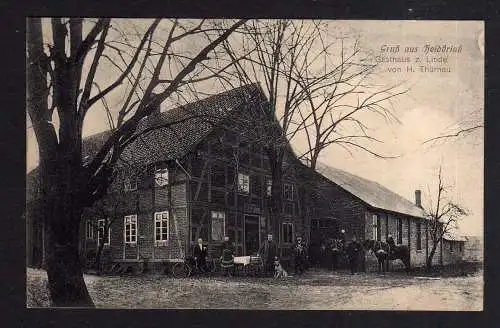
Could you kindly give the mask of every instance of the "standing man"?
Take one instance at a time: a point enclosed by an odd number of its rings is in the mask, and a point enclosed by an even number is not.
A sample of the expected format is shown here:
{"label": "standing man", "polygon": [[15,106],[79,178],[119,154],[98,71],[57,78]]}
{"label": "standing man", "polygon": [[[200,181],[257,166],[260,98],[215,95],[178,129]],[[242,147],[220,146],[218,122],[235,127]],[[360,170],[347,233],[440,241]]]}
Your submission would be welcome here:
{"label": "standing man", "polygon": [[197,243],[197,244],[194,248],[193,252],[193,256],[197,266],[200,271],[200,272],[205,273],[207,270],[206,260],[207,254],[207,247],[203,245],[203,241],[202,238],[198,238]]}
{"label": "standing man", "polygon": [[396,246],[395,243],[395,242],[391,234],[389,234],[387,239],[387,243],[389,246],[389,258],[391,258]]}
{"label": "standing man", "polygon": [[304,243],[303,242],[301,237],[296,237],[296,241],[292,247],[293,252],[294,256],[294,262],[295,274],[302,274],[305,270],[305,263],[307,255],[307,251]]}
{"label": "standing man", "polygon": [[349,262],[349,266],[351,271],[351,275],[357,272],[358,266],[358,261],[360,253],[362,250],[362,246],[357,240],[356,236],[354,234],[352,238],[352,239],[348,246],[347,247],[347,251]]}
{"label": "standing man", "polygon": [[259,250],[259,254],[261,257],[263,261],[266,275],[272,274],[274,266],[274,258],[278,256],[278,246],[273,240],[273,235],[268,233],[268,237],[266,241],[260,246]]}

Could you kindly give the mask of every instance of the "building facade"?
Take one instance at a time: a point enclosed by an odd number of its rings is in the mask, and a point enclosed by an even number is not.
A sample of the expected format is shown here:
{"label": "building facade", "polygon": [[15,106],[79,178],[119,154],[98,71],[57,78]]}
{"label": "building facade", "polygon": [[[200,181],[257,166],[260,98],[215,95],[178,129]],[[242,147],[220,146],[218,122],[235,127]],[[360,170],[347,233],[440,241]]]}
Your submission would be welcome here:
{"label": "building facade", "polygon": [[[144,128],[177,120],[186,113],[197,115],[206,114],[210,122],[195,118],[165,129],[159,129],[130,145],[124,155],[130,165],[121,167],[107,197],[113,200],[107,202],[109,207],[116,207],[110,224],[106,226],[104,218],[95,218],[96,209],[90,209],[84,213],[82,225],[82,253],[93,253],[100,243],[104,243],[102,255],[105,262],[140,262],[146,259],[151,263],[182,259],[189,255],[198,238],[202,238],[212,257],[218,257],[224,235],[228,236],[235,246],[236,255],[256,254],[262,242],[272,233],[280,248],[281,256],[286,257],[296,234],[302,233],[303,217],[298,206],[297,171],[301,167],[291,150],[285,154],[282,190],[283,208],[279,222],[271,222],[269,213],[272,182],[269,160],[260,141],[263,136],[255,137],[255,126],[249,125],[247,118],[256,115],[256,110],[266,105],[266,100],[258,86],[250,85],[211,97],[205,100],[163,113],[159,113],[144,124]],[[94,149],[107,137],[106,133],[87,139],[88,149]],[[248,101],[248,97],[254,97],[255,101]]]}
{"label": "building facade", "polygon": [[[375,182],[320,164],[315,172],[299,162],[289,145],[285,145],[281,188],[282,214],[270,216],[272,187],[271,164],[265,149],[279,127],[276,118],[266,114],[267,99],[258,85],[248,85],[164,112],[157,112],[141,122],[137,130],[140,136],[126,148],[117,164],[116,174],[107,195],[91,208],[85,209],[81,224],[81,239],[80,248],[83,259],[88,262],[101,246],[103,263],[163,263],[188,257],[198,238],[202,238],[212,257],[218,257],[224,236],[228,236],[235,246],[236,255],[254,255],[270,232],[279,245],[281,259],[285,262],[290,258],[290,249],[297,236],[302,236],[308,242],[313,253],[324,237],[338,238],[340,230],[345,230],[348,241],[354,235],[360,240],[369,239],[386,240],[390,233],[397,243],[410,246],[412,266],[423,265],[432,246],[428,234],[428,224],[417,193],[416,203],[412,203]],[[43,227],[37,207],[36,170],[28,174],[27,233],[28,265],[40,265],[43,261],[44,246]],[[84,160],[90,159],[111,134],[107,131],[86,138],[83,144]],[[440,244],[434,258],[435,264],[457,259],[443,254],[448,248]],[[366,252],[364,264],[367,270],[376,269],[374,256]]]}
{"label": "building facade", "polygon": [[[344,230],[348,241],[354,236],[361,241],[368,239],[386,241],[390,234],[393,238],[397,245],[408,245],[410,252],[410,260],[412,267],[424,266],[434,243],[430,237],[429,222],[426,215],[421,206],[421,198],[420,191],[416,191],[415,203],[411,202],[381,185],[377,183],[338,169],[319,163],[315,172],[311,172],[314,176],[309,179],[314,185],[311,202],[313,211],[310,218],[311,240],[311,246],[317,246],[320,240],[326,237],[339,238],[339,231]],[[442,255],[448,251],[439,241],[433,260],[433,264],[445,264],[451,257]],[[364,260],[361,265],[368,271],[377,270],[377,261],[375,256],[369,252],[365,252]],[[404,264],[400,261],[392,261],[393,268],[403,268]]]}

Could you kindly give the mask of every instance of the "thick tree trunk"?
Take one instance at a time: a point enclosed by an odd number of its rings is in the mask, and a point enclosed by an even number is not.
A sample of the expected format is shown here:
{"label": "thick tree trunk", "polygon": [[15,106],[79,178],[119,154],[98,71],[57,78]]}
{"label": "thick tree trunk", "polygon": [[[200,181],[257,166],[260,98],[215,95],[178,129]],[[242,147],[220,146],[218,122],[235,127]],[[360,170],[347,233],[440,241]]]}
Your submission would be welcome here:
{"label": "thick tree trunk", "polygon": [[67,197],[59,198],[53,200],[51,206],[53,210],[48,214],[46,230],[47,244],[48,250],[46,259],[49,291],[53,306],[62,307],[93,307],[94,305],[84,282],[78,246],[79,242],[79,219],[81,215],[81,208],[69,201]]}
{"label": "thick tree trunk", "polygon": [[94,264],[95,269],[96,269],[98,274],[101,274],[101,260],[102,254],[104,247],[104,242],[101,242],[98,246],[97,253],[96,251],[96,256]]}
{"label": "thick tree trunk", "polygon": [[43,194],[47,251],[46,266],[48,278],[48,284],[52,305],[59,307],[93,307],[94,305],[85,285],[79,251],[79,239],[80,224],[83,208],[79,193],[80,179],[80,171],[77,160],[75,166],[65,158],[71,158],[70,151],[66,157],[57,152],[51,160],[44,159],[40,164],[41,175],[44,188]]}
{"label": "thick tree trunk", "polygon": [[[282,190],[283,168],[283,157],[274,149],[267,152],[272,154],[268,156],[270,164],[272,181],[271,195],[269,213],[270,211],[270,220],[272,227],[273,234],[277,237],[279,236],[279,227],[282,210]],[[279,240],[276,237],[275,240]]]}

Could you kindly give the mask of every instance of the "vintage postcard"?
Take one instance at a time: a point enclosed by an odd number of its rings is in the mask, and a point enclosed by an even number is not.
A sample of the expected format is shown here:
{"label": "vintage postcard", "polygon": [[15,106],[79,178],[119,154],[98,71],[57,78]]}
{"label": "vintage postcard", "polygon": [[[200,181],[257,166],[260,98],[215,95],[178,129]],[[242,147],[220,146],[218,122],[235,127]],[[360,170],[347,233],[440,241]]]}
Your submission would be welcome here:
{"label": "vintage postcard", "polygon": [[27,150],[26,221],[27,307],[72,307],[177,309],[364,310],[483,311],[484,22],[480,21],[426,21],[175,19],[47,18],[27,18],[26,72],[27,82]]}

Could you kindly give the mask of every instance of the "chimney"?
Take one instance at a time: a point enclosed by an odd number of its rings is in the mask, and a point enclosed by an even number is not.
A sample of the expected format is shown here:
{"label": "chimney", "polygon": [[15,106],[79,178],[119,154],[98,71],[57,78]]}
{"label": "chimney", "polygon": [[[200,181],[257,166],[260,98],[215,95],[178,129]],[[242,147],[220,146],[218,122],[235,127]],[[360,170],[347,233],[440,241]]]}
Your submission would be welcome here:
{"label": "chimney", "polygon": [[421,190],[415,190],[415,205],[421,208],[422,208],[421,201]]}

